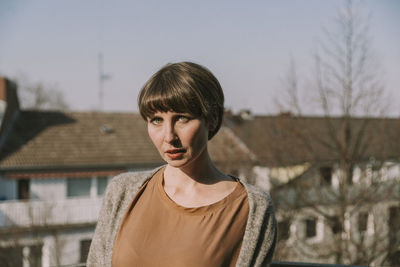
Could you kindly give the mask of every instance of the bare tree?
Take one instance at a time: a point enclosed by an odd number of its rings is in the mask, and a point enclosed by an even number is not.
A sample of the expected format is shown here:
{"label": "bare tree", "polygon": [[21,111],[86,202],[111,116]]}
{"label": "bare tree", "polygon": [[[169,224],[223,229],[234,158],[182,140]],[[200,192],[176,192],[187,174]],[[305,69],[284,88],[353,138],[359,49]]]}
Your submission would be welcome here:
{"label": "bare tree", "polygon": [[31,82],[25,74],[18,74],[15,80],[19,87],[19,92],[21,97],[22,107],[26,109],[37,110],[67,110],[69,106],[68,105],[62,92],[58,90],[55,85],[48,85],[41,82]]}
{"label": "bare tree", "polygon": [[[387,107],[384,89],[371,46],[369,35],[369,18],[353,1],[349,0],[335,19],[336,30],[331,31],[325,30],[323,39],[319,43],[313,56],[314,68],[312,72],[313,77],[310,88],[314,97],[313,102],[322,116],[318,126],[323,128],[316,131],[304,121],[305,130],[283,122],[286,128],[281,130],[289,133],[303,144],[298,149],[306,150],[313,167],[308,174],[309,177],[318,177],[319,181],[312,179],[304,179],[307,175],[298,179],[289,186],[276,190],[275,200],[291,219],[301,218],[300,214],[318,217],[328,226],[330,239],[321,244],[306,242],[304,236],[296,236],[296,247],[300,253],[314,259],[324,260],[328,259],[337,263],[378,265],[388,263],[392,256],[389,247],[399,247],[398,240],[389,245],[390,227],[387,223],[388,213],[380,213],[380,209],[389,209],[384,203],[399,203],[398,177],[390,177],[391,167],[388,161],[392,155],[387,154],[388,147],[386,138],[390,138],[385,128],[394,122],[383,119],[376,119],[384,114]],[[299,83],[297,78],[295,65],[292,61],[286,81],[286,98],[281,107],[298,115],[297,120],[301,120],[302,109],[306,104],[299,101]],[[372,228],[367,235],[362,225],[370,213],[374,213]],[[321,158],[321,149],[325,151],[326,158]],[[323,182],[335,178],[335,185],[330,182]],[[293,249],[294,243],[286,247]],[[284,118],[289,121],[295,118]]]}

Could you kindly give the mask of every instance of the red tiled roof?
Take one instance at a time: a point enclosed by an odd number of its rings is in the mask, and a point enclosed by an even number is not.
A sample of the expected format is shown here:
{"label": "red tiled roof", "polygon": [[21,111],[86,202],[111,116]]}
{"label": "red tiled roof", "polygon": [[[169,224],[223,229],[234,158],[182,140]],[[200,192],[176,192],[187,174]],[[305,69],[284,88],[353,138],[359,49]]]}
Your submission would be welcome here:
{"label": "red tiled roof", "polygon": [[[77,170],[97,167],[98,169],[105,168],[123,169],[132,166],[153,166],[163,164],[162,160],[148,136],[145,123],[139,114],[131,113],[76,112],[26,111],[21,111],[18,118],[0,151],[0,170],[17,170],[27,172],[34,170],[73,168]],[[247,151],[240,146],[234,138],[222,130],[211,140],[209,148],[211,156],[215,161],[242,161],[248,158]]]}
{"label": "red tiled roof", "polygon": [[[124,170],[130,167],[149,167],[164,164],[148,136],[145,123],[137,113],[67,112],[35,111],[21,111],[19,116],[0,151],[0,171],[9,171],[21,173],[35,173],[45,170],[51,174],[55,172]],[[250,120],[230,115],[225,120],[225,125],[210,142],[209,149],[212,159],[221,165],[237,166],[257,160],[259,164],[270,166],[281,166],[297,164],[309,161],[319,161],[334,160],[338,158],[338,150],[333,148],[325,118],[319,117],[269,116],[256,116]],[[359,157],[400,158],[400,119],[368,119],[362,141],[366,145]],[[339,139],[343,139],[343,126],[341,118],[332,118],[333,132]],[[365,119],[351,119],[352,139],[356,139],[355,133],[362,126]]]}
{"label": "red tiled roof", "polygon": [[[344,144],[344,120],[340,118],[308,117],[298,117],[289,115],[267,116],[255,116],[249,119],[243,119],[239,116],[227,115],[224,123],[235,133],[255,155],[262,165],[273,166],[283,166],[299,164],[306,162],[334,161],[340,158],[340,150],[333,140],[336,139],[340,144]],[[359,140],[360,148],[358,154],[351,158],[360,160],[372,157],[379,159],[400,159],[400,119],[395,118],[391,119],[387,118],[352,118],[350,121],[350,145],[355,146]],[[359,130],[364,126],[366,127],[362,131],[363,135],[358,135]],[[355,150],[351,146],[350,151]],[[332,134],[336,138],[331,138]]]}

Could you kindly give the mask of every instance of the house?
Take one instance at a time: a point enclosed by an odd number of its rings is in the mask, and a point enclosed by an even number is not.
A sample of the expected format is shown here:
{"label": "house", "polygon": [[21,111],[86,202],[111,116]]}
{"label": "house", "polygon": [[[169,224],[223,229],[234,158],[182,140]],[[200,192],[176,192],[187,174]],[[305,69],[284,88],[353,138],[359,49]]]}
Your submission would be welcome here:
{"label": "house", "polygon": [[[105,188],[111,177],[123,172],[129,171],[133,172],[151,169],[164,163],[148,137],[145,123],[138,113],[70,112],[20,110],[16,85],[5,79],[0,79],[0,96],[5,107],[0,131],[0,267],[9,264],[13,266],[48,266],[74,264],[85,262],[96,222]],[[212,159],[223,169],[235,172],[242,166],[247,166],[252,161],[250,153],[228,127],[222,127],[219,133],[211,140],[209,148]]]}
{"label": "house", "polygon": [[[400,120],[396,118],[361,118],[297,117],[287,113],[276,116],[256,116],[247,110],[237,114],[227,113],[221,131],[211,140],[209,148],[212,158],[223,171],[236,175],[271,192],[278,221],[278,244],[274,259],[287,261],[336,262],[363,264],[367,259],[370,265],[390,264],[396,265],[400,249],[400,190],[399,186],[400,172]],[[5,79],[0,80],[0,266],[8,264],[15,266],[47,266],[73,264],[85,261],[101,204],[102,195],[111,177],[125,171],[138,171],[152,168],[164,164],[148,137],[145,124],[139,114],[133,113],[73,112],[20,110],[18,101],[16,85]]]}
{"label": "house", "polygon": [[286,113],[275,116],[256,116],[246,112],[226,116],[225,123],[255,156],[252,179],[256,184],[271,192],[275,206],[278,223],[278,244],[274,260],[353,264],[378,266],[389,264],[394,266],[399,264],[400,250],[400,118],[356,118],[334,117],[299,117]]}

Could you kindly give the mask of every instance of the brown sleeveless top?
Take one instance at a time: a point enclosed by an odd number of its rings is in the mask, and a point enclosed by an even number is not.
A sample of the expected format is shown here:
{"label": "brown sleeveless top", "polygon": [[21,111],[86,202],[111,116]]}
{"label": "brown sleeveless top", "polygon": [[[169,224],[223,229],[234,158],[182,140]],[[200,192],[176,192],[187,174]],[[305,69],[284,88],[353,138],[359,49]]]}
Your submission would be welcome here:
{"label": "brown sleeveless top", "polygon": [[244,233],[249,210],[247,193],[243,185],[238,181],[233,192],[223,199],[211,205],[194,208],[182,207],[171,200],[165,192],[163,186],[163,169],[160,169],[143,187],[134,198],[121,223],[114,245],[112,260],[112,266],[117,267],[139,266],[148,267],[159,266],[165,267],[230,266],[235,266],[239,253]]}

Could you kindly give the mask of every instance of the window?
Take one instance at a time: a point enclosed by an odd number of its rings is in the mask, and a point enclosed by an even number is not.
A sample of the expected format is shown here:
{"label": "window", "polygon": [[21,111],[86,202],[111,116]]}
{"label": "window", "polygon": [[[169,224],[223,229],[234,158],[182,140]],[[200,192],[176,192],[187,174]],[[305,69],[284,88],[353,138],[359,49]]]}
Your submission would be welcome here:
{"label": "window", "polygon": [[290,235],[290,224],[288,220],[286,220],[278,222],[278,240],[285,240],[289,239]]}
{"label": "window", "polygon": [[30,198],[30,180],[28,179],[21,179],[19,180],[18,181],[18,186],[17,184],[18,190],[18,199],[21,200],[26,200]]}
{"label": "window", "polygon": [[310,218],[305,220],[306,234],[306,238],[311,238],[316,236],[316,218]]}
{"label": "window", "polygon": [[343,229],[342,227],[342,223],[341,223],[339,218],[337,217],[333,217],[331,220],[331,224],[332,232],[335,234],[341,233]]}
{"label": "window", "polygon": [[4,247],[0,247],[0,266],[6,266],[21,267],[25,266],[23,262],[24,257],[29,263],[30,267],[42,267],[42,245],[33,245],[31,246],[24,246]]}
{"label": "window", "polygon": [[80,243],[80,263],[84,263],[86,262],[89,251],[89,250],[91,243],[92,240],[90,239],[86,240],[81,240]]}
{"label": "window", "polygon": [[0,247],[0,266],[11,266],[20,267],[24,266],[22,261],[23,257],[22,250],[23,248],[19,246],[15,247]]}
{"label": "window", "polygon": [[347,177],[347,184],[353,184],[354,170],[354,166],[350,166],[348,170],[347,171],[347,175],[346,173]]}
{"label": "window", "polygon": [[322,183],[324,184],[331,185],[332,183],[332,167],[321,167],[320,170],[320,174]]}
{"label": "window", "polygon": [[400,231],[400,207],[390,207],[389,212],[389,224],[390,232],[395,233],[399,231]]}
{"label": "window", "polygon": [[71,179],[67,179],[67,197],[90,197],[91,179],[89,178],[69,178]]}
{"label": "window", "polygon": [[366,212],[360,212],[358,216],[358,228],[359,232],[363,232],[367,231],[368,221],[368,213]]}
{"label": "window", "polygon": [[42,265],[42,245],[32,245],[34,246],[29,246],[29,266],[32,267],[41,267]]}
{"label": "window", "polygon": [[97,180],[97,195],[99,195],[99,196],[104,194],[108,181],[108,178],[106,177],[98,177]]}

